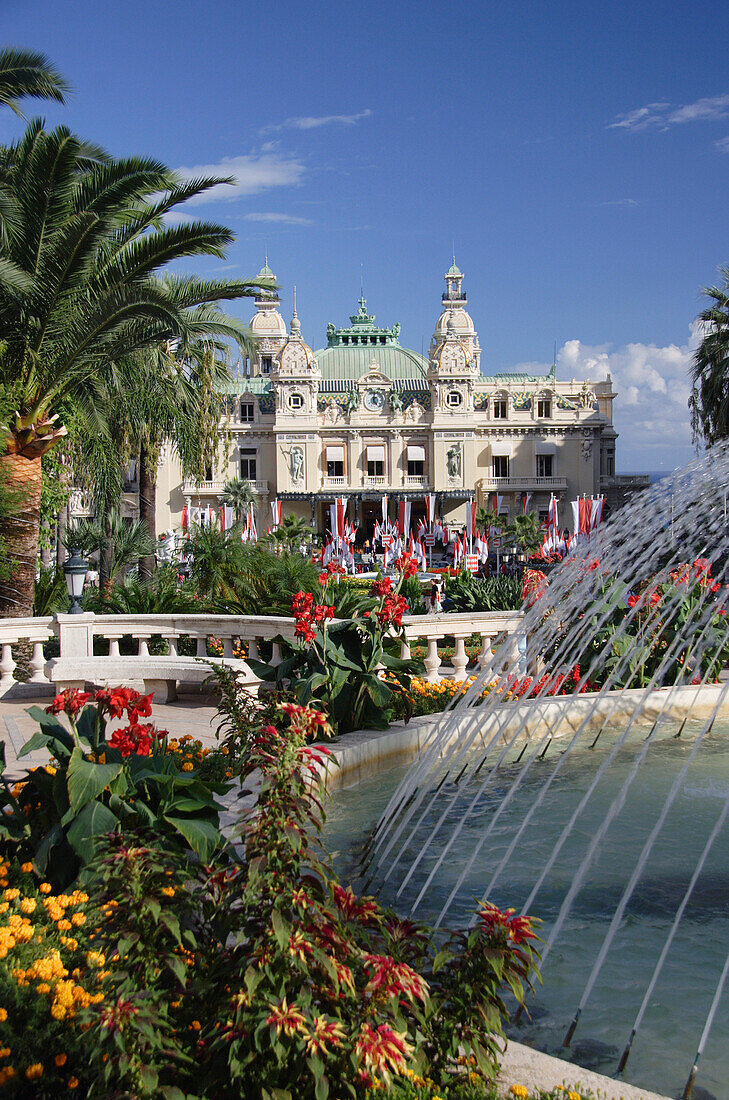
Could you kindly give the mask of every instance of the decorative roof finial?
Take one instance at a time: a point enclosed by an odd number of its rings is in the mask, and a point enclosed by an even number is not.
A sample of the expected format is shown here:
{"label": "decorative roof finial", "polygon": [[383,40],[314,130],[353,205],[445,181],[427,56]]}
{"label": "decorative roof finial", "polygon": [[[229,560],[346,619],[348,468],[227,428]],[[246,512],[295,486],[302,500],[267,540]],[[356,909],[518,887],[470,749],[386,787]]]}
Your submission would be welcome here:
{"label": "decorative roof finial", "polygon": [[296,305],[296,286],[294,283],[293,290],[293,316],[297,316]]}

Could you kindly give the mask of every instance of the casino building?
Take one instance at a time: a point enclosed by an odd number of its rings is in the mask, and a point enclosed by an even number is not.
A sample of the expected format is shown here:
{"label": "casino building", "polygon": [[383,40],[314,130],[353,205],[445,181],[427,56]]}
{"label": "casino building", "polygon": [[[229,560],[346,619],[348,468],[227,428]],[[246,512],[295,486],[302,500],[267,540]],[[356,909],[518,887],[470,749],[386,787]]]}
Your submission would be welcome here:
{"label": "casino building", "polygon": [[[399,324],[380,326],[361,297],[348,326],[327,325],[326,346],[315,351],[306,343],[295,307],[287,330],[275,291],[257,296],[251,325],[257,352],[228,386],[225,431],[221,433],[222,464],[201,484],[183,483],[173,454],[163,456],[158,485],[158,531],[180,528],[182,510],[216,506],[225,481],[237,476],[251,481],[259,500],[259,532],[270,524],[269,500],[282,499],[284,515],[292,511],[325,532],[332,500],[342,496],[349,499],[348,516],[368,538],[383,495],[389,496],[392,516],[399,500],[411,500],[413,521],[424,511],[424,493],[436,493],[438,515],[449,524],[465,524],[466,502],[499,493],[502,514],[521,512],[525,494],[531,494],[529,509],[545,518],[551,494],[562,500],[561,516],[567,517],[566,502],[580,495],[604,495],[614,503],[618,480],[615,476],[616,433],[612,425],[612,381],[557,380],[554,371],[539,376],[505,372],[485,373],[477,331],[468,312],[464,276],[454,262],[445,275],[445,286],[427,357],[401,345]],[[259,275],[274,275],[266,263]]]}

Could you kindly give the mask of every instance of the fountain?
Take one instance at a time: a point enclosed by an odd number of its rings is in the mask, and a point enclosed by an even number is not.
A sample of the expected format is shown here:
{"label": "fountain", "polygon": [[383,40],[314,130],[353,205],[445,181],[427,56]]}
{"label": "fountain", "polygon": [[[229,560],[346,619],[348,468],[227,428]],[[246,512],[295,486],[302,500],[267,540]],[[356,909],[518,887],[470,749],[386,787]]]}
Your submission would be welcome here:
{"label": "fountain", "polygon": [[[525,667],[505,670],[498,646],[462,698],[439,718],[412,766],[392,772],[388,798],[368,836],[357,871],[359,882],[399,908],[439,926],[461,923],[474,908],[474,896],[517,907],[543,919],[543,992],[537,996],[533,1020],[519,1019],[517,1026],[529,1041],[578,1060],[591,1050],[605,1072],[688,1097],[696,1081],[729,1099],[729,1029],[719,1010],[729,970],[729,894],[723,893],[729,881],[729,681],[723,670],[729,659],[729,527],[726,514],[729,449],[722,445],[632,501],[557,569],[524,615]],[[562,695],[557,676],[569,681],[575,693]],[[376,799],[389,783],[379,775]],[[349,817],[354,796],[344,794]]]}

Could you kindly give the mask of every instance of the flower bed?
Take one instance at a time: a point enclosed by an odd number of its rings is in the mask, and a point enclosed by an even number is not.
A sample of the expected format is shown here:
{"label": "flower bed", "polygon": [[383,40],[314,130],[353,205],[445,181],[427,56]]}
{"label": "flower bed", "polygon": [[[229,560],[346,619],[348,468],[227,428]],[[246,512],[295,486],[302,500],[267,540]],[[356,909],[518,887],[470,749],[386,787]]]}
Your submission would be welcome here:
{"label": "flower bed", "polygon": [[[102,779],[112,788],[132,773],[148,811],[156,805],[143,783],[172,784],[168,764],[193,792],[201,787],[199,772],[207,758],[194,742],[183,740],[152,767],[166,739],[153,730],[124,758],[99,725],[99,708],[111,706],[111,697],[94,702],[68,692],[52,708],[67,719],[71,749],[65,756],[58,715],[42,716],[60,754],[54,766],[35,770],[24,785],[27,826],[0,832],[3,923],[0,930],[0,1017],[4,1026],[0,1074],[10,1095],[52,1097],[95,1089],[102,1096],[294,1099],[365,1096],[391,1087],[394,1096],[482,1097],[497,1066],[506,985],[520,998],[534,971],[533,930],[528,919],[484,905],[473,929],[451,933],[436,953],[427,932],[339,883],[311,836],[321,819],[318,767],[325,749],[312,750],[307,742],[329,732],[324,714],[292,702],[279,703],[273,725],[255,719],[235,731],[247,747],[241,777],[255,770],[263,776],[257,807],[241,824],[243,859],[220,840],[201,861],[190,844],[172,843],[145,812],[117,817],[111,832],[95,837],[91,858],[83,862],[84,887],[55,888],[38,874],[44,851],[33,830],[46,798],[77,800],[81,775],[89,801],[113,811],[118,793],[97,789]],[[237,726],[238,701],[229,695],[224,702],[226,722]],[[176,804],[180,814],[197,808],[190,793]],[[141,699],[130,693],[124,705],[137,706]]]}

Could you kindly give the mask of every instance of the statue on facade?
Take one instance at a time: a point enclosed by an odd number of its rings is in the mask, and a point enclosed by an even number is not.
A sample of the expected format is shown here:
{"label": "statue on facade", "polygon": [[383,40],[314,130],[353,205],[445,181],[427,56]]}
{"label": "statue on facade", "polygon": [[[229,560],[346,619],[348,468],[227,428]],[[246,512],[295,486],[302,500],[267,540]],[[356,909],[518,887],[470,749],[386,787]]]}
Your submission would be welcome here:
{"label": "statue on facade", "polygon": [[460,479],[461,475],[461,450],[460,445],[455,444],[448,449],[446,457],[447,465],[447,470],[449,478],[454,481]]}
{"label": "statue on facade", "polygon": [[292,483],[299,483],[303,482],[304,476],[304,453],[302,448],[298,446],[294,446],[283,452],[288,458],[289,472]]}
{"label": "statue on facade", "polygon": [[594,392],[591,391],[588,386],[587,381],[585,381],[579,394],[579,400],[580,404],[583,409],[591,409],[596,399]]}
{"label": "statue on facade", "polygon": [[399,394],[394,389],[390,391],[389,398],[389,403],[392,414],[397,415],[401,413],[403,408],[403,401]]}
{"label": "statue on facade", "polygon": [[356,388],[349,391],[346,401],[346,409],[349,414],[356,412],[359,406],[359,392]]}

